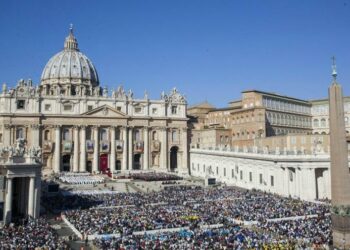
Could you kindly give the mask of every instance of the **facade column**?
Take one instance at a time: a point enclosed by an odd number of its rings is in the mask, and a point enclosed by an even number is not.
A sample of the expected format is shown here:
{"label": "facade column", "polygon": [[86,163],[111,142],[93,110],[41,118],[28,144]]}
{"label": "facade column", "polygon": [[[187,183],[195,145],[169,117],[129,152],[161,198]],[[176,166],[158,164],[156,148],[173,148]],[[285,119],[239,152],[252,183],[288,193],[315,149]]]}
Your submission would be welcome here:
{"label": "facade column", "polygon": [[121,169],[123,170],[127,170],[127,162],[128,164],[127,160],[128,154],[127,155],[128,143],[128,129],[125,125],[125,128],[124,126],[122,130],[123,142],[123,156]]}
{"label": "facade column", "polygon": [[189,173],[188,166],[188,132],[187,128],[183,128],[182,131],[182,143],[181,141],[182,147],[182,157],[183,157],[182,161],[181,172],[188,174]]}
{"label": "facade column", "polygon": [[79,126],[74,126],[74,140],[73,144],[74,148],[73,163],[73,172],[79,172]]}
{"label": "facade column", "polygon": [[144,154],[143,152],[144,157],[143,170],[148,170],[149,168],[149,127],[144,127]]}
{"label": "facade column", "polygon": [[41,190],[41,180],[40,173],[38,177],[37,175],[35,178],[35,192],[34,209],[34,213],[33,217],[36,218],[38,218],[40,215],[40,208]]}
{"label": "facade column", "polygon": [[32,146],[38,147],[40,144],[40,125],[38,124],[32,124],[31,127],[31,142]]}
{"label": "facade column", "polygon": [[111,144],[110,161],[110,169],[113,174],[116,168],[116,150],[115,145],[116,147],[115,138],[115,129],[116,129],[113,125],[111,128],[110,126],[111,134]]}
{"label": "facade column", "polygon": [[60,125],[56,125],[55,128],[55,145],[54,170],[55,173],[59,173],[61,170],[61,127]]}
{"label": "facade column", "polygon": [[92,171],[96,173],[99,171],[99,165],[98,167],[99,161],[99,127],[97,126],[95,126],[93,127],[94,131],[94,145],[93,162],[93,167]]}
{"label": "facade column", "polygon": [[133,170],[133,127],[129,127],[128,136],[128,170]]}
{"label": "facade column", "polygon": [[34,217],[34,200],[35,192],[34,188],[35,184],[35,177],[30,177],[29,184],[28,205],[28,214],[30,217]]}
{"label": "facade column", "polygon": [[6,224],[10,223],[12,218],[12,204],[13,186],[13,180],[12,178],[8,178],[6,179],[7,185],[7,192],[6,196],[5,211],[5,216],[4,220]]}
{"label": "facade column", "polygon": [[86,172],[86,126],[82,125],[84,126],[81,126],[80,135],[80,159],[79,164],[80,162],[79,171],[82,172]]}
{"label": "facade column", "polygon": [[165,127],[161,129],[162,133],[161,138],[162,136],[161,147],[161,163],[160,168],[163,169],[169,170],[168,167],[168,131],[166,127]]}
{"label": "facade column", "polygon": [[11,144],[11,126],[10,124],[6,124],[4,125],[4,129],[3,138],[4,146],[10,146]]}

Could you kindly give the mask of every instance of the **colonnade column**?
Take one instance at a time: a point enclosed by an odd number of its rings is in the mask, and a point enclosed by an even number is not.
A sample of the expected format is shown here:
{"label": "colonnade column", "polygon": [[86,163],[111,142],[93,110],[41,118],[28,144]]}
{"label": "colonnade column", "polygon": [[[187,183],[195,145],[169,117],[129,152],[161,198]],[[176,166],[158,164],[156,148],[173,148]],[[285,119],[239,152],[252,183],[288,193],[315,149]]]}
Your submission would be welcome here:
{"label": "colonnade column", "polygon": [[182,161],[181,172],[186,172],[186,173],[190,172],[188,170],[188,133],[187,128],[183,128],[182,131],[182,150],[182,154],[183,158]]}
{"label": "colonnade column", "polygon": [[81,136],[80,141],[80,162],[79,171],[82,172],[86,172],[86,126],[82,125],[84,126],[81,126],[80,135]]}
{"label": "colonnade column", "polygon": [[167,132],[168,132],[166,127],[164,127],[160,130],[162,131],[161,139],[162,137],[161,146],[161,168],[164,169],[168,170],[168,137]]}
{"label": "colonnade column", "polygon": [[111,134],[111,144],[110,161],[110,169],[112,173],[115,171],[116,165],[115,166],[116,162],[116,150],[115,145],[116,147],[115,140],[115,128],[113,125],[111,128],[110,126]]}
{"label": "colonnade column", "polygon": [[33,217],[36,218],[38,218],[40,214],[40,208],[41,190],[41,179],[40,175],[35,177],[35,196],[34,209],[34,213]]}
{"label": "colonnade column", "polygon": [[129,137],[128,140],[128,170],[132,170],[133,168],[133,127],[129,127],[128,136]]}
{"label": "colonnade column", "polygon": [[128,129],[125,125],[125,128],[124,126],[122,130],[123,140],[123,157],[121,169],[123,170],[127,170],[127,156],[128,158],[127,152],[128,146],[127,148],[128,142]]}
{"label": "colonnade column", "polygon": [[10,223],[12,216],[12,204],[13,186],[13,180],[12,178],[8,178],[6,179],[7,185],[7,192],[6,196],[5,211],[5,222],[6,224]]}
{"label": "colonnade column", "polygon": [[144,127],[144,154],[143,152],[144,157],[143,170],[148,170],[149,168],[149,127]]}
{"label": "colonnade column", "polygon": [[93,127],[94,131],[94,145],[93,162],[93,172],[98,172],[99,168],[98,163],[99,165],[99,134],[99,130],[98,126],[95,126]]}
{"label": "colonnade column", "polygon": [[32,217],[34,217],[34,195],[35,195],[34,191],[35,181],[35,177],[30,177],[29,184],[28,205],[28,215]]}
{"label": "colonnade column", "polygon": [[55,173],[59,173],[61,169],[60,165],[61,161],[61,126],[59,125],[55,125],[55,149],[54,166],[54,171]]}
{"label": "colonnade column", "polygon": [[73,163],[73,172],[79,172],[79,126],[74,126],[74,140],[73,144],[74,148]]}

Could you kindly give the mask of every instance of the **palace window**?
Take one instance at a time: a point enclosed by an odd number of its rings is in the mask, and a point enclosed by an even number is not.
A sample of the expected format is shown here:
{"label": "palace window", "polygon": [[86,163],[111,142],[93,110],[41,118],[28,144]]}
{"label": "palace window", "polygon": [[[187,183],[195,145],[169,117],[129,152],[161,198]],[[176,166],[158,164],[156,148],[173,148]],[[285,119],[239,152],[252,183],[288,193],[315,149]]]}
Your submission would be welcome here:
{"label": "palace window", "polygon": [[72,105],[71,104],[67,104],[63,106],[63,110],[66,111],[71,111],[72,109]]}
{"label": "palace window", "polygon": [[177,106],[172,106],[171,109],[171,113],[173,114],[177,114]]}
{"label": "palace window", "polygon": [[231,177],[234,178],[234,169],[231,169]]}
{"label": "palace window", "polygon": [[226,168],[224,168],[224,177],[226,177]]}
{"label": "palace window", "polygon": [[45,111],[51,111],[51,104],[45,104]]}
{"label": "palace window", "polygon": [[121,107],[119,106],[116,107],[117,111],[121,111]]}
{"label": "palace window", "polygon": [[260,184],[263,184],[263,175],[261,174],[259,174],[259,180]]}
{"label": "palace window", "polygon": [[87,110],[90,111],[94,108],[93,107],[92,105],[88,105]]}
{"label": "palace window", "polygon": [[253,180],[252,176],[252,172],[249,172],[249,181],[252,182]]}
{"label": "palace window", "polygon": [[243,171],[241,169],[240,174],[240,180],[243,180]]}
{"label": "palace window", "polygon": [[219,173],[219,169],[217,165],[216,170],[216,175],[220,174]]}
{"label": "palace window", "polygon": [[270,181],[272,188],[274,185],[274,176],[270,176]]}
{"label": "palace window", "polygon": [[156,108],[152,108],[152,114],[157,114],[158,113],[158,109]]}
{"label": "palace window", "polygon": [[25,100],[18,100],[17,103],[17,109],[25,109]]}
{"label": "palace window", "polygon": [[134,109],[136,114],[137,113],[141,113],[142,112],[142,108],[140,107],[136,107]]}
{"label": "palace window", "polygon": [[134,134],[135,136],[135,141],[140,141],[141,139],[141,134],[139,129],[136,129]]}

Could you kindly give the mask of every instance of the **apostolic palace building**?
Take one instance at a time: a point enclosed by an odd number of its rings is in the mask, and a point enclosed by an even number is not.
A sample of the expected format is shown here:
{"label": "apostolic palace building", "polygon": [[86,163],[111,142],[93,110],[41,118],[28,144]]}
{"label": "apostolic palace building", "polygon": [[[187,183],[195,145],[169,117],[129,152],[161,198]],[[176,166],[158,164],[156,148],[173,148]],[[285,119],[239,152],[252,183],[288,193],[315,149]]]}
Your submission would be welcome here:
{"label": "apostolic palace building", "polygon": [[159,100],[150,100],[146,92],[142,98],[135,98],[131,90],[125,91],[122,86],[109,90],[105,87],[101,87],[97,70],[88,57],[79,50],[78,44],[72,29],[64,43],[64,48],[49,60],[43,70],[39,86],[34,86],[31,80],[25,81],[21,79],[14,88],[9,88],[3,84],[0,100],[0,143],[2,147],[13,145],[19,137],[25,139],[28,146],[40,146],[42,150],[42,156],[43,170],[51,170],[56,173],[63,171],[80,172],[92,172],[123,170],[149,169],[170,171],[180,173],[187,172],[188,153],[187,144],[187,133],[186,100],[175,88],[167,94],[163,92]]}

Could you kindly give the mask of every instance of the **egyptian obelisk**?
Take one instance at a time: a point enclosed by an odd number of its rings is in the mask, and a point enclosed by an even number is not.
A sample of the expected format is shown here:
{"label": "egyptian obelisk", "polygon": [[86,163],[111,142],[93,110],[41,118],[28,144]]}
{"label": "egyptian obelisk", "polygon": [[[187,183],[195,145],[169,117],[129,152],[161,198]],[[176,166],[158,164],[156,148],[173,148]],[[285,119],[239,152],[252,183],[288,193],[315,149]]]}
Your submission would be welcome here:
{"label": "egyptian obelisk", "polygon": [[344,115],[344,110],[342,88],[340,84],[338,84],[336,79],[337,75],[335,63],[335,59],[333,57],[333,74],[332,72],[333,81],[329,89],[329,104],[330,126],[330,146],[331,168],[331,188],[332,212],[333,246],[339,249],[350,249],[350,178],[348,162],[348,151],[346,137]]}

